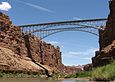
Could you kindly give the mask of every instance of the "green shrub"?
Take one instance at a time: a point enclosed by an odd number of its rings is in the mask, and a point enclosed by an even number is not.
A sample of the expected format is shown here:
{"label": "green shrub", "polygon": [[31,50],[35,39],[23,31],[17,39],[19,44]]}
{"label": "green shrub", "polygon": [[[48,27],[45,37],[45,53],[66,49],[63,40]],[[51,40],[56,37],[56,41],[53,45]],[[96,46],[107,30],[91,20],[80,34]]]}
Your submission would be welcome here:
{"label": "green shrub", "polygon": [[112,62],[112,63],[102,67],[98,67],[94,69],[93,68],[92,75],[92,79],[95,80],[114,80],[115,78],[115,61]]}
{"label": "green shrub", "polygon": [[76,74],[68,74],[70,75],[65,75],[64,79],[65,78],[77,78]]}
{"label": "green shrub", "polygon": [[84,71],[74,74],[66,75],[65,78],[77,78],[86,77],[90,77],[91,75],[91,71]]}
{"label": "green shrub", "polygon": [[91,75],[91,71],[82,71],[84,72],[76,73],[77,78],[78,77],[90,77]]}
{"label": "green shrub", "polygon": [[0,72],[0,78],[4,77],[3,76],[2,72],[1,74]]}

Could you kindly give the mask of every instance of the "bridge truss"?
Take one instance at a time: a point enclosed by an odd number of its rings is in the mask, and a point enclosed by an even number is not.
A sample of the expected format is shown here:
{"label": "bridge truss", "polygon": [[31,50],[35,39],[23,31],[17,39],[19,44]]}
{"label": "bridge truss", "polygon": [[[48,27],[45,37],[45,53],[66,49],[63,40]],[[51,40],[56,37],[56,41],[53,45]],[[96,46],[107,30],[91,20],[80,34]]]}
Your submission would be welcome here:
{"label": "bridge truss", "polygon": [[56,22],[44,23],[40,24],[36,24],[22,25],[19,26],[24,33],[24,35],[34,34],[35,35],[40,37],[40,39],[44,39],[44,38],[56,33],[66,31],[78,31],[87,32],[95,35],[98,36],[98,30],[104,30],[105,25],[107,20],[106,18],[102,18],[100,19],[95,19],[79,20],[68,21]]}

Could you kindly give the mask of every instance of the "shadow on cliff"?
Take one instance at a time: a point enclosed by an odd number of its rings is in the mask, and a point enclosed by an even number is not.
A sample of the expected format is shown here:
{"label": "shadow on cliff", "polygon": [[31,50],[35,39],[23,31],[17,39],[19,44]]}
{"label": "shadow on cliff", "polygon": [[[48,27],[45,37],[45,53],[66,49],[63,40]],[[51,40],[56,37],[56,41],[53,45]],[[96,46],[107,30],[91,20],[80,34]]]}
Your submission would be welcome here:
{"label": "shadow on cliff", "polygon": [[39,66],[44,69],[45,73],[48,77],[51,77],[51,75],[49,75],[49,71],[44,67],[41,65],[37,63],[36,62],[32,57],[31,48],[30,46],[29,35],[25,35],[24,37],[25,45],[26,49],[27,47],[27,53],[29,58],[31,58],[32,62],[33,62]]}

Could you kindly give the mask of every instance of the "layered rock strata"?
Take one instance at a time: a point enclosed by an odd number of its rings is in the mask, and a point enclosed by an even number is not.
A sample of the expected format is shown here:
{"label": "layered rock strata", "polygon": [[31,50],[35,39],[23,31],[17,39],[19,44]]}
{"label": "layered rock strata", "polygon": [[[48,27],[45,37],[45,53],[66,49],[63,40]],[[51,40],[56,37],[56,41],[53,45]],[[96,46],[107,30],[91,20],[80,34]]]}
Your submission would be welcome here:
{"label": "layered rock strata", "polygon": [[[7,49],[12,51],[14,54],[13,56],[10,52],[6,53],[9,56],[11,56],[11,58],[9,58],[9,61],[6,56],[5,55],[6,59],[3,58],[5,53],[3,54],[3,52],[0,53],[0,67],[2,67],[4,62],[6,67],[8,69],[12,69],[12,67],[13,67],[16,62],[13,60],[12,55],[14,58],[14,56],[20,60],[26,61],[27,59],[30,63],[30,61],[35,63],[35,62],[42,65],[47,65],[45,66],[52,69],[55,68],[53,69],[57,70],[55,69],[60,70],[65,66],[62,64],[60,48],[59,47],[55,47],[52,45],[40,40],[39,38],[33,35],[24,36],[24,34],[21,30],[20,27],[14,26],[10,20],[9,17],[2,13],[0,13],[0,47],[4,49],[2,50],[7,50]],[[23,69],[19,67],[22,65],[24,68],[24,71],[26,67],[26,66],[24,67],[25,66],[21,64],[20,64],[18,68],[18,63],[15,65],[17,66],[16,70],[21,69]],[[5,64],[6,63],[8,62],[13,63],[15,63],[13,64]],[[38,66],[38,68],[43,69]],[[32,71],[34,68],[33,66],[33,69],[31,68]],[[6,61],[7,59],[8,61]],[[12,60],[14,61],[11,61]]]}
{"label": "layered rock strata", "polygon": [[105,29],[106,30],[100,30],[99,33],[100,37],[99,35],[99,40],[100,50],[96,52],[96,53],[95,57],[92,58],[92,62],[94,67],[99,66],[105,65],[109,63],[111,60],[115,59],[115,0],[113,0],[109,2],[110,6],[109,5],[110,10],[110,14],[109,14]]}

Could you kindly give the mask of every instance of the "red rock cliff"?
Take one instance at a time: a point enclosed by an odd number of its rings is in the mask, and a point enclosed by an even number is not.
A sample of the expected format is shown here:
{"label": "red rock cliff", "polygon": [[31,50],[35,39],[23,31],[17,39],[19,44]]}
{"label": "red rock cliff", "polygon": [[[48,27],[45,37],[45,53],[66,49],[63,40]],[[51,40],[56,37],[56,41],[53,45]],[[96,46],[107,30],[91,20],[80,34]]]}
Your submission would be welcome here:
{"label": "red rock cliff", "polygon": [[[0,47],[2,48],[9,49],[13,52],[15,53],[13,54],[17,54],[17,57],[21,57],[21,59],[25,59],[25,60],[29,58],[31,60],[37,63],[51,67],[52,69],[54,68],[56,70],[60,70],[64,68],[64,65],[62,64],[61,55],[60,48],[58,47],[54,47],[54,46],[43,41],[39,40],[39,38],[34,36],[34,35],[24,36],[24,35],[21,31],[20,27],[14,26],[10,20],[8,16],[7,16],[2,13],[0,13]],[[2,59],[2,58],[1,59],[0,57],[0,62],[4,61]],[[1,58],[2,57],[2,53],[1,55],[0,53],[1,57],[0,55]]]}
{"label": "red rock cliff", "polygon": [[115,0],[111,0],[110,3],[110,8],[109,6],[110,10],[110,14],[109,14],[107,23],[104,31],[99,31],[99,36],[100,34],[99,39],[100,50],[96,52],[96,53],[95,57],[92,58],[92,62],[94,67],[99,66],[101,66],[107,64],[113,59],[115,59]]}

